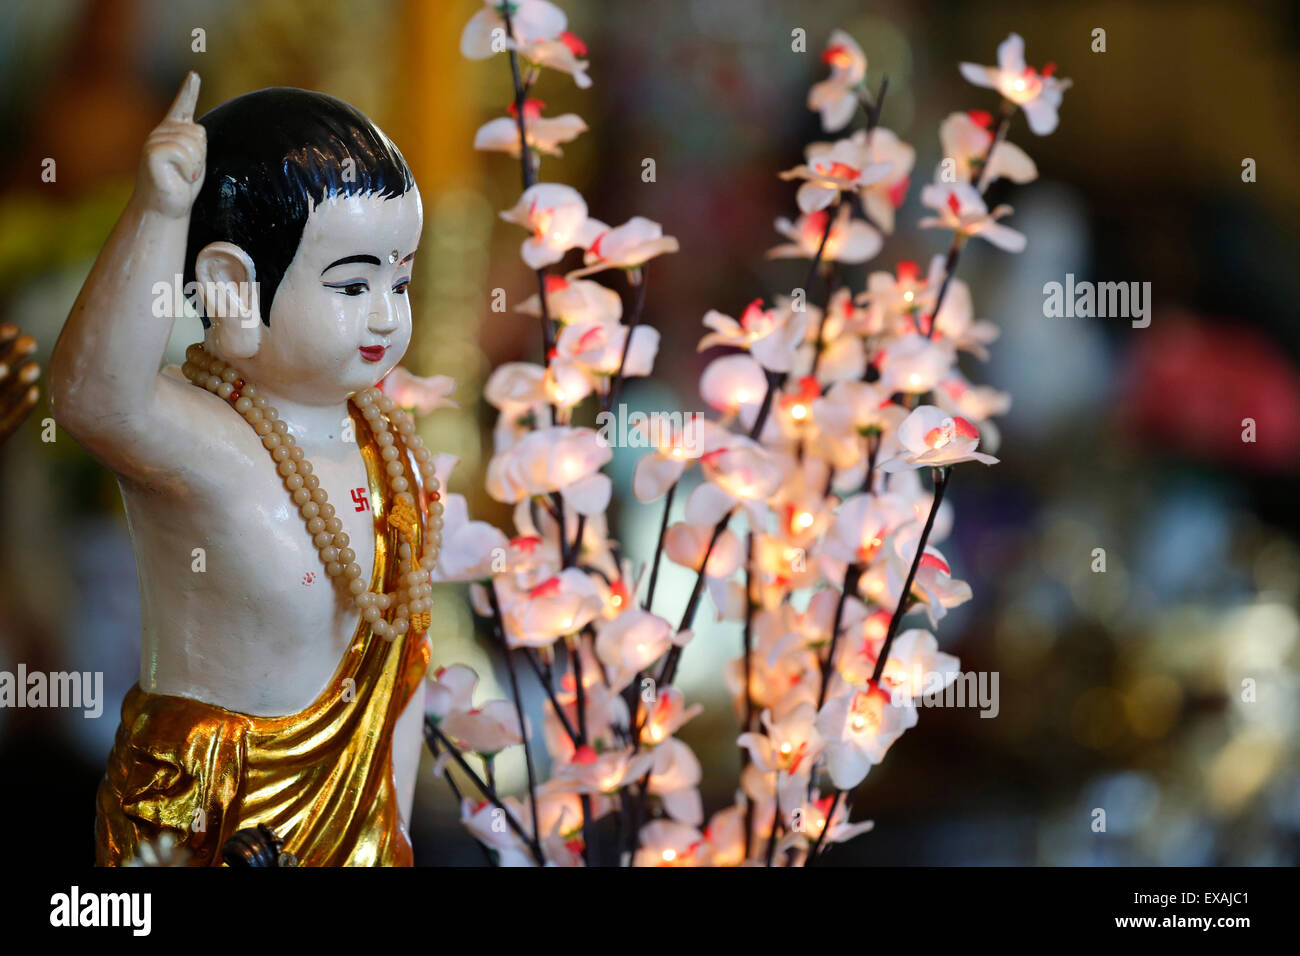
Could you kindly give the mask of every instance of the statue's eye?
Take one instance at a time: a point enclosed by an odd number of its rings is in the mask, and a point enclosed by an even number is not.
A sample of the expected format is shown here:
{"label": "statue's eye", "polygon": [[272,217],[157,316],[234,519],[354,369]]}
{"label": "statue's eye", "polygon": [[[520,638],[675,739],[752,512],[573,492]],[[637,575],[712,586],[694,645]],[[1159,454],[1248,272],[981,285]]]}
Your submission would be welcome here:
{"label": "statue's eye", "polygon": [[407,294],[411,280],[408,278],[402,280],[396,284],[393,288],[394,293],[402,295]]}
{"label": "statue's eye", "polygon": [[337,283],[325,283],[326,287],[333,289],[338,293],[350,296],[358,296],[364,294],[369,291],[368,283],[362,280],[348,280],[348,281]]}

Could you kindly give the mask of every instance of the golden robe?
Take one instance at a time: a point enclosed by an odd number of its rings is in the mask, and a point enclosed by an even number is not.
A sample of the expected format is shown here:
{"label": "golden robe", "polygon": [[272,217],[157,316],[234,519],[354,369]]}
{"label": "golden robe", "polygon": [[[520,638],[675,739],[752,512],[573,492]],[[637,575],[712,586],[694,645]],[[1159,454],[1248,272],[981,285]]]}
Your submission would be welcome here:
{"label": "golden robe", "polygon": [[[412,848],[402,829],[392,763],[393,726],[421,684],[430,656],[425,633],[409,631],[391,643],[375,635],[362,619],[329,685],[315,702],[297,714],[269,717],[241,714],[189,698],[145,693],[136,684],[122,703],[122,719],[97,797],[96,854],[98,865],[119,866],[135,856],[139,843],[169,831],[191,854],[190,865],[221,866],[221,846],[237,830],[266,823],[284,842],[284,849],[305,866],[412,865]],[[362,446],[377,537],[371,590],[396,588],[398,533],[387,523],[386,471],[372,435]],[[411,456],[402,454],[410,489],[417,489],[422,517],[428,504]],[[351,408],[358,436],[370,434],[364,419]],[[419,554],[421,527],[412,548]]]}

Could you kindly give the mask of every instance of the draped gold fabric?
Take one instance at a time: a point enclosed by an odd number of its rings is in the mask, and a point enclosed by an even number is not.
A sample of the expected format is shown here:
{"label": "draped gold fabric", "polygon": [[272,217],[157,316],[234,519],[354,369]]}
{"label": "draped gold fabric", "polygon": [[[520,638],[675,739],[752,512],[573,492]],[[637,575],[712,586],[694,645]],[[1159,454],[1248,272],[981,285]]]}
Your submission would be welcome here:
{"label": "draped gold fabric", "polygon": [[[122,705],[122,719],[97,800],[96,839],[98,865],[120,865],[134,857],[139,843],[169,831],[192,854],[191,865],[221,866],[220,847],[236,830],[264,823],[286,842],[284,848],[306,866],[411,865],[413,852],[401,825],[391,754],[394,724],[422,682],[430,655],[425,634],[409,632],[391,643],[377,636],[362,619],[342,660],[322,696],[300,713],[277,717],[251,716],[183,697],[149,694],[134,686]],[[361,447],[366,467],[376,535],[372,590],[396,588],[398,536],[387,523],[386,472],[372,435]],[[418,489],[422,518],[428,505],[411,455],[403,449],[409,488]],[[350,407],[358,436],[370,434],[363,417]]]}

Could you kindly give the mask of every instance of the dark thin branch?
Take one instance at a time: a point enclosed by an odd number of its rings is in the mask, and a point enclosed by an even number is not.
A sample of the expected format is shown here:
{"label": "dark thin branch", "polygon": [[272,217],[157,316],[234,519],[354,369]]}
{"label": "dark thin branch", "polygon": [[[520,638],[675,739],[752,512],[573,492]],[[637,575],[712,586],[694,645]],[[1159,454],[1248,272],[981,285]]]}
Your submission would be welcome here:
{"label": "dark thin branch", "polygon": [[917,550],[905,581],[885,639],[873,670],[872,681],[878,684],[882,676],[884,667],[894,640],[898,632],[901,621],[909,606],[908,598],[933,527],[935,519],[950,479],[950,469],[940,467],[934,469],[934,493],[932,505],[917,546]]}

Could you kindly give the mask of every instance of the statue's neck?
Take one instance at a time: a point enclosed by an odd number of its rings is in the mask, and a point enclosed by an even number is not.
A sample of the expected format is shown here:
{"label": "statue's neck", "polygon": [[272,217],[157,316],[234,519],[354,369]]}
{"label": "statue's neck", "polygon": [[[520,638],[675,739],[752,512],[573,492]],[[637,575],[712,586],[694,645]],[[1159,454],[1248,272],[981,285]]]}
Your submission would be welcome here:
{"label": "statue's neck", "polygon": [[350,418],[347,401],[332,405],[307,404],[288,397],[271,388],[255,383],[261,394],[266,396],[268,403],[276,409],[280,418],[288,424],[291,433],[300,444],[312,444],[338,440]]}

